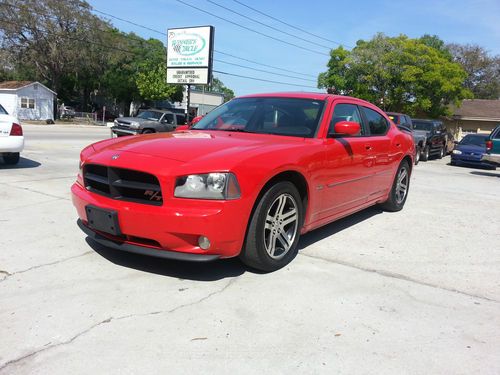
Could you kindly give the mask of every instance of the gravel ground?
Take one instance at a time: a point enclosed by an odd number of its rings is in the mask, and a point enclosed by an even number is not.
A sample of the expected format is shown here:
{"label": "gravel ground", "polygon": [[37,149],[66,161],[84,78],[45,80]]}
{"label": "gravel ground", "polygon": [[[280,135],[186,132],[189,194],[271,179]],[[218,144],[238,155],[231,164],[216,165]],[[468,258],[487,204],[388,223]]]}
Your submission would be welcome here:
{"label": "gravel ground", "polygon": [[26,148],[18,167],[0,166],[0,374],[88,374],[167,373],[182,374],[205,373],[330,373],[500,374],[500,172],[448,166],[449,158],[420,163],[414,170],[407,205],[400,213],[385,213],[373,207],[302,236],[299,255],[288,267],[270,274],[259,274],[245,268],[235,259],[206,264],[179,263],[109,250],[89,241],[76,225],[76,215],[68,193],[77,171],[79,150],[90,142],[109,137],[109,129],[98,127],[25,125]]}

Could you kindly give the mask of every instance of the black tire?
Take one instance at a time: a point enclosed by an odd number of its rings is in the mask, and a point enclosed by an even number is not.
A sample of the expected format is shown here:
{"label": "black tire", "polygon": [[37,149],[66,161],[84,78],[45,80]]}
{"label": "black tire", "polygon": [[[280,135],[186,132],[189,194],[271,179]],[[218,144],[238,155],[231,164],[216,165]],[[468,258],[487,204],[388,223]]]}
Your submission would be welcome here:
{"label": "black tire", "polygon": [[[303,209],[301,197],[295,185],[287,181],[281,181],[270,187],[259,200],[250,220],[243,249],[240,255],[241,261],[248,266],[262,271],[269,272],[280,269],[292,261],[297,254],[301,228],[303,223]],[[283,224],[284,220],[291,223]]]}
{"label": "black tire", "polygon": [[446,155],[445,150],[445,146],[442,146],[439,151],[439,153],[437,158],[440,159],[441,159]]}
{"label": "black tire", "polygon": [[421,154],[422,151],[420,146],[416,146],[416,151],[414,163],[415,165],[419,165],[418,164],[420,160]]}
{"label": "black tire", "polygon": [[152,129],[144,129],[142,132],[142,134],[149,134],[154,133],[156,132]]}
{"label": "black tire", "polygon": [[20,159],[20,153],[5,153],[2,155],[5,163],[9,165],[14,165],[18,163]]}
{"label": "black tire", "polygon": [[[381,204],[381,208],[387,211],[394,212],[400,211],[404,206],[409,192],[411,171],[408,162],[405,160],[400,163],[397,170],[388,199],[387,201]],[[402,174],[406,174],[403,180],[406,186],[403,198],[400,196],[401,192],[402,186],[398,184],[398,180],[401,178]]]}
{"label": "black tire", "polygon": [[430,148],[427,144],[427,146],[425,146],[421,155],[421,160],[424,161],[428,161],[430,157]]}

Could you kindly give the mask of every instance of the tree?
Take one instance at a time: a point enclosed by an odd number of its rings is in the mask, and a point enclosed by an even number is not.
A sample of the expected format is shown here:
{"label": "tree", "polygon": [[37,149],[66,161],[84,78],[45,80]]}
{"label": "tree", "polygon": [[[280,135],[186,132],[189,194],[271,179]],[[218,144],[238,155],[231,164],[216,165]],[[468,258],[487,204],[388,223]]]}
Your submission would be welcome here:
{"label": "tree", "polygon": [[447,47],[451,54],[454,61],[460,64],[467,74],[464,85],[468,89],[473,93],[475,98],[484,99],[500,99],[500,56],[490,56],[484,48],[477,45],[465,44],[467,45],[453,44],[449,44]]}
{"label": "tree", "polygon": [[470,92],[463,87],[466,74],[459,64],[452,62],[448,56],[440,50],[427,44],[438,41],[431,37],[425,38],[425,42],[417,39],[411,39],[404,35],[396,37],[388,37],[382,34],[378,34],[369,41],[360,40],[352,50],[348,51],[340,47],[331,51],[327,71],[318,76],[318,87],[327,89],[331,92],[356,96],[377,104],[386,110],[401,111],[412,115],[420,113],[432,116],[446,115],[448,111],[448,104],[453,103],[457,104],[463,99],[471,96]]}
{"label": "tree", "polygon": [[63,77],[72,75],[83,69],[98,69],[101,64],[102,49],[103,43],[100,30],[109,25],[91,13],[89,4],[84,1],[76,0],[59,1],[55,0],[21,0],[17,1],[3,1],[0,5],[0,31],[2,35],[0,47],[3,51],[7,51],[18,66],[31,74],[30,78],[46,82],[53,89],[57,92],[61,90]]}

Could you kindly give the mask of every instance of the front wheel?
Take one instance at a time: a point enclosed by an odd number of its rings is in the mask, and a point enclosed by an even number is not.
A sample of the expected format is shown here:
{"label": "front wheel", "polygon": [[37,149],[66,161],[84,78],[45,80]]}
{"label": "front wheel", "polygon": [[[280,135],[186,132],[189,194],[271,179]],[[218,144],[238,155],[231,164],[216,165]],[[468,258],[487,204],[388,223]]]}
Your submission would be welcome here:
{"label": "front wheel", "polygon": [[414,164],[417,165],[418,165],[418,164],[420,160],[421,153],[422,151],[420,146],[417,146],[416,149],[415,159]]}
{"label": "front wheel", "polygon": [[389,197],[387,201],[381,204],[381,206],[384,210],[392,212],[400,211],[403,207],[407,198],[408,193],[409,189],[410,179],[410,169],[409,165],[407,161],[402,161],[398,168],[398,171],[393,182]]}
{"label": "front wheel", "polygon": [[440,150],[438,155],[438,159],[442,159],[445,155],[445,146],[442,146]]}
{"label": "front wheel", "polygon": [[260,199],[250,220],[244,246],[240,258],[245,264],[256,269],[268,272],[277,270],[288,264],[297,255],[297,249],[303,218],[303,208],[300,195],[295,185],[287,181],[277,183],[268,189]]}
{"label": "front wheel", "polygon": [[427,144],[427,146],[425,146],[423,151],[421,155],[421,160],[426,161],[428,161],[430,157],[430,148]]}
{"label": "front wheel", "polygon": [[20,159],[20,153],[5,153],[2,155],[5,163],[9,165],[14,165],[18,163]]}

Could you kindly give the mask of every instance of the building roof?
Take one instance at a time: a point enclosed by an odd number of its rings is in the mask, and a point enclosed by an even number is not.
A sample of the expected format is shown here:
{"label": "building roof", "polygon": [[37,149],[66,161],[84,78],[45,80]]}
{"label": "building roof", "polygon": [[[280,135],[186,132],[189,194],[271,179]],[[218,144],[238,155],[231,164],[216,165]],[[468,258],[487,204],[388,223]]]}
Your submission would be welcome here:
{"label": "building roof", "polygon": [[3,81],[5,82],[0,82],[0,89],[18,89],[29,85],[35,82],[31,81]]}
{"label": "building roof", "polygon": [[453,115],[451,116],[455,119],[470,120],[495,121],[500,121],[500,100],[474,99],[470,100],[464,100],[459,108],[453,107],[451,108]]}
{"label": "building roof", "polygon": [[37,84],[43,87],[51,92],[55,95],[56,95],[56,93],[44,85],[36,81],[2,81],[4,82],[0,82],[0,90],[13,90],[13,91],[29,86],[33,84]]}

